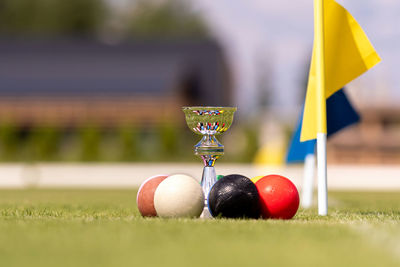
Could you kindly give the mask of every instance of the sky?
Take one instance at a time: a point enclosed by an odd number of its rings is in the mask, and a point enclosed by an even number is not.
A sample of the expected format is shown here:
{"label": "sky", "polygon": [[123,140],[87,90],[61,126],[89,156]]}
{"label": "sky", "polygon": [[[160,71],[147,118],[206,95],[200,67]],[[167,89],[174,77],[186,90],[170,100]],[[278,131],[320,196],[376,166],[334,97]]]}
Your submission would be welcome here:
{"label": "sky", "polygon": [[[240,0],[236,1],[224,0],[191,0],[200,14],[202,15],[225,50],[227,58],[231,65],[234,76],[235,98],[236,104],[244,111],[251,112],[257,104],[260,97],[260,87],[270,91],[271,103],[275,108],[291,113],[298,109],[302,103],[313,41],[313,1],[309,0]],[[354,16],[366,33],[382,59],[381,63],[349,85],[350,96],[361,106],[376,102],[380,104],[395,105],[400,99],[400,77],[397,64],[400,60],[400,10],[400,0],[340,0],[339,2]],[[260,81],[268,84],[268,86],[260,86]]]}

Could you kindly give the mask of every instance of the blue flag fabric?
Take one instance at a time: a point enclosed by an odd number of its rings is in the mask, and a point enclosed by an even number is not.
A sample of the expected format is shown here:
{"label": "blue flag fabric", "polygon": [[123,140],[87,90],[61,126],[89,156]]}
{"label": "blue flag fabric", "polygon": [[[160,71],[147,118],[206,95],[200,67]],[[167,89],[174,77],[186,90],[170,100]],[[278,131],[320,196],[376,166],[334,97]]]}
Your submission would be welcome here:
{"label": "blue flag fabric", "polygon": [[302,125],[303,111],[302,111],[299,118],[298,123],[296,130],[293,135],[287,154],[286,161],[286,163],[296,163],[303,162],[305,158],[308,154],[314,154],[315,147],[316,141],[315,139],[306,141],[304,142],[300,142],[301,126]]}
{"label": "blue flag fabric", "polygon": [[[344,89],[341,89],[328,98],[326,103],[327,113],[327,136],[329,137],[342,129],[359,121],[360,117],[359,115],[352,106],[345,94]],[[286,159],[286,163],[294,163],[303,162],[307,154],[313,154],[315,149],[316,140],[311,140],[304,142],[300,142],[300,138],[302,121],[303,114],[301,114],[296,130],[292,138],[291,143],[289,147]]]}
{"label": "blue flag fabric", "polygon": [[334,134],[344,128],[360,121],[360,116],[353,107],[346,95],[343,88],[332,95],[327,99],[327,135],[328,137]]}

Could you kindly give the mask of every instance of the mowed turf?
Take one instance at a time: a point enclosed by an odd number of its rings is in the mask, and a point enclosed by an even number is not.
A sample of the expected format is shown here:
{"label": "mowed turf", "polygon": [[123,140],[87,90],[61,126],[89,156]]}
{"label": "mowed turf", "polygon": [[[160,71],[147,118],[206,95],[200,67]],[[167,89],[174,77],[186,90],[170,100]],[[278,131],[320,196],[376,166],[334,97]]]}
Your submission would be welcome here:
{"label": "mowed turf", "polygon": [[221,220],[141,218],[135,204],[136,191],[126,190],[32,190],[0,190],[0,266],[199,266],[400,266],[400,192],[383,192],[379,193],[365,192],[330,192],[330,215],[326,217],[317,217],[315,209],[308,211],[300,210],[294,219],[289,221],[273,220]]}

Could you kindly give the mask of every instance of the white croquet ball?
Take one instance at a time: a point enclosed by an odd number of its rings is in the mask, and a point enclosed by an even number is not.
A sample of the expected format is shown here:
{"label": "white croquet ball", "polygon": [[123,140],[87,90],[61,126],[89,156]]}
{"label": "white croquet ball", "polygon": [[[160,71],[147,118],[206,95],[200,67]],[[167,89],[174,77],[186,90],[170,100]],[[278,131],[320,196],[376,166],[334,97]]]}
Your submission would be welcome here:
{"label": "white croquet ball", "polygon": [[158,216],[170,218],[189,217],[199,217],[203,210],[204,204],[204,195],[200,184],[193,178],[187,175],[181,174],[176,174],[170,176],[161,182],[157,188],[154,195],[154,206]]}

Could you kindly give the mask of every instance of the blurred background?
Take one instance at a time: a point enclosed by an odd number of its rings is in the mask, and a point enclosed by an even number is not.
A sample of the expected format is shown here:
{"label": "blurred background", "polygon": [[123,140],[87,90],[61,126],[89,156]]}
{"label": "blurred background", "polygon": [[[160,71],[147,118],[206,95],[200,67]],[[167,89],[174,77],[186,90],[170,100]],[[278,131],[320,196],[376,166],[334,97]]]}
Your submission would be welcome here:
{"label": "blurred background", "polygon": [[[193,154],[193,145],[200,139],[189,131],[180,107],[189,105],[238,106],[232,128],[220,138],[227,152],[220,162],[233,162],[271,164],[283,164],[288,144],[304,100],[313,39],[313,2],[304,0],[294,1],[251,0],[245,1],[171,0],[1,0],[0,6],[0,161],[6,162],[200,162]],[[395,0],[340,1],[361,24],[383,61],[366,74],[349,84],[347,91],[354,105],[362,117],[362,122],[339,133],[328,142],[328,162],[340,164],[400,164],[400,79],[397,64],[400,60],[400,2]]]}

